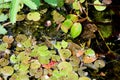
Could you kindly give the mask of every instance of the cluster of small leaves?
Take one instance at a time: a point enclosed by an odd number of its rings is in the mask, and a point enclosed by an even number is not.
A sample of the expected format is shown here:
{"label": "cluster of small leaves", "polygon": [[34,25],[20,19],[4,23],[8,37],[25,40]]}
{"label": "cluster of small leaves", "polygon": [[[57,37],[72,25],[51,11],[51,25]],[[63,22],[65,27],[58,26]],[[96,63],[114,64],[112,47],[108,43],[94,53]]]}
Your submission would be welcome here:
{"label": "cluster of small leaves", "polygon": [[[89,58],[95,58],[95,53],[91,48],[83,50],[84,52],[81,51],[84,54],[79,55],[77,54],[80,54],[80,49],[79,52],[73,53],[70,48],[71,47],[75,49],[76,49],[75,47],[70,45],[72,43],[67,42],[63,40],[62,41],[58,41],[55,43],[50,43],[52,44],[54,48],[48,49],[48,46],[44,43],[40,44],[36,44],[36,40],[34,38],[25,36],[26,35],[20,34],[14,39],[13,37],[4,36],[3,38],[4,44],[3,44],[0,45],[3,52],[4,51],[8,48],[5,44],[6,43],[13,43],[13,40],[16,44],[16,47],[13,53],[9,56],[6,58],[4,58],[0,59],[0,66],[1,64],[0,70],[0,74],[2,74],[2,78],[7,79],[9,75],[10,79],[10,80],[14,79],[19,80],[29,80],[33,75],[36,79],[49,80],[57,80],[61,79],[68,80],[70,79],[75,80],[82,80],[82,78],[85,79],[83,78],[90,80],[90,78],[85,75],[84,69],[87,69],[83,67],[87,67],[91,64],[92,64],[98,69],[104,67],[105,65],[104,61],[100,60],[97,60],[93,63],[93,61],[90,61],[89,63],[89,59],[84,59],[86,55]],[[82,61],[86,66],[79,66],[79,65]],[[79,75],[84,77],[80,77],[79,79]],[[7,41],[8,38],[10,42]],[[77,71],[79,74],[78,76],[77,72],[76,74]],[[73,44],[75,44],[74,42]],[[75,51],[77,50],[73,50]],[[84,57],[81,57],[82,56]],[[70,61],[67,61],[68,60]],[[88,62],[85,62],[86,61]],[[51,76],[48,76],[49,75]]]}

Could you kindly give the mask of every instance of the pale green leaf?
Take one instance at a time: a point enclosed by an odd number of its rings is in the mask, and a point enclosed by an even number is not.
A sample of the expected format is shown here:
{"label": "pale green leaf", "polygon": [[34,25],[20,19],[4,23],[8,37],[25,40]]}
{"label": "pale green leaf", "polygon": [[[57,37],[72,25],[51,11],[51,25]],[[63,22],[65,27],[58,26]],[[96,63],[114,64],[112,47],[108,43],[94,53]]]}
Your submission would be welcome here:
{"label": "pale green leaf", "polygon": [[7,32],[7,31],[1,24],[0,26],[0,34],[6,34]]}

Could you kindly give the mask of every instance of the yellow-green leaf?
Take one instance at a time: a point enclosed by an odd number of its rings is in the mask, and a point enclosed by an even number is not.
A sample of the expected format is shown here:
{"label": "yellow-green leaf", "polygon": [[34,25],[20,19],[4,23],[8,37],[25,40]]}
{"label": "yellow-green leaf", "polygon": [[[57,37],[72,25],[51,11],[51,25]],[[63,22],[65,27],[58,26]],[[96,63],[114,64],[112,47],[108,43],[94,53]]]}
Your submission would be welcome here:
{"label": "yellow-green leaf", "polygon": [[75,38],[79,36],[82,30],[82,25],[79,23],[74,23],[72,27],[71,28],[70,33],[72,38]]}

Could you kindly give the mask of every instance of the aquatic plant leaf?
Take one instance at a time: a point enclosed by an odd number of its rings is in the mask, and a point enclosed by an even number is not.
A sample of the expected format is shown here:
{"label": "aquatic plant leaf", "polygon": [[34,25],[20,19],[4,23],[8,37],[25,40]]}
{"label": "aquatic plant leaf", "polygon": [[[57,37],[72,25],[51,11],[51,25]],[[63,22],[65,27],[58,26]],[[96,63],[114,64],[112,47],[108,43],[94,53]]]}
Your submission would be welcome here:
{"label": "aquatic plant leaf", "polygon": [[10,8],[11,3],[3,3],[5,4],[0,4],[0,9],[3,8]]}
{"label": "aquatic plant leaf", "polygon": [[26,73],[30,65],[31,64],[27,64],[21,63],[19,67],[19,71],[22,72]]}
{"label": "aquatic plant leaf", "polygon": [[1,58],[0,61],[0,66],[7,66],[9,64],[9,60],[4,58]]}
{"label": "aquatic plant leaf", "polygon": [[73,22],[69,19],[66,20],[62,23],[61,28],[63,32],[67,33],[69,29],[70,29],[73,24]]}
{"label": "aquatic plant leaf", "polygon": [[67,62],[62,62],[57,65],[59,66],[57,66],[61,73],[64,74],[68,75],[71,71],[72,72],[73,69],[71,64]]}
{"label": "aquatic plant leaf", "polygon": [[72,5],[73,9],[78,10],[80,9],[78,1],[74,1]]}
{"label": "aquatic plant leaf", "polygon": [[95,53],[93,49],[90,48],[85,51],[85,55],[92,57],[96,56],[95,55]]}
{"label": "aquatic plant leaf", "polygon": [[96,60],[94,63],[94,64],[97,68],[101,68],[105,67],[105,61],[101,60]]}
{"label": "aquatic plant leaf", "polygon": [[57,0],[44,0],[45,2],[53,6],[57,6]]}
{"label": "aquatic plant leaf", "polygon": [[72,38],[75,38],[79,36],[82,31],[82,25],[79,23],[74,23],[71,28],[70,33]]}
{"label": "aquatic plant leaf", "polygon": [[0,26],[0,34],[6,34],[7,32],[7,31],[1,24]]}
{"label": "aquatic plant leaf", "polygon": [[10,44],[14,41],[14,40],[13,36],[11,36],[5,35],[5,37],[4,35],[2,39],[3,41],[4,42]]}
{"label": "aquatic plant leaf", "polygon": [[32,43],[30,38],[27,39],[27,40],[22,43],[25,48],[28,48],[32,46],[32,44],[30,43]]}
{"label": "aquatic plant leaf", "polygon": [[5,51],[7,49],[8,45],[7,43],[3,43],[1,44],[0,45],[0,51]]}
{"label": "aquatic plant leaf", "polygon": [[17,61],[15,54],[14,54],[10,56],[10,62],[12,63],[16,63]]}
{"label": "aquatic plant leaf", "polygon": [[78,21],[78,16],[74,14],[69,14],[69,16],[68,14],[66,18],[72,20],[74,22]]}
{"label": "aquatic plant leaf", "polygon": [[58,24],[65,20],[64,16],[60,14],[60,13],[55,10],[53,11],[51,12],[53,13],[51,13],[53,17],[54,22]]}
{"label": "aquatic plant leaf", "polygon": [[57,0],[57,5],[58,7],[62,7],[64,4],[64,0]]}
{"label": "aquatic plant leaf", "polygon": [[41,65],[38,60],[33,60],[31,64],[30,65],[31,70],[32,69],[36,69],[40,68],[40,64]]}
{"label": "aquatic plant leaf", "polygon": [[22,42],[26,41],[27,39],[27,37],[23,34],[18,34],[15,39],[16,41],[21,43]]}
{"label": "aquatic plant leaf", "polygon": [[10,21],[12,24],[16,23],[16,16],[17,14],[20,1],[21,0],[13,0],[11,1],[10,14]]}
{"label": "aquatic plant leaf", "polygon": [[23,0],[21,1],[31,9],[36,10],[37,9],[37,5],[31,0]]}
{"label": "aquatic plant leaf", "polygon": [[84,77],[80,77],[79,80],[92,80],[88,77],[82,76]]}
{"label": "aquatic plant leaf", "polygon": [[39,21],[41,17],[40,16],[39,12],[31,12],[27,14],[27,18],[28,20]]}
{"label": "aquatic plant leaf", "polygon": [[73,72],[69,73],[69,74],[67,78],[67,80],[78,80],[78,76],[77,73]]}
{"label": "aquatic plant leaf", "polygon": [[62,47],[60,42],[56,42],[56,44],[54,44],[54,47],[57,49],[61,49],[61,47]]}
{"label": "aquatic plant leaf", "polygon": [[99,0],[95,0],[94,3],[95,4],[97,5],[94,5],[95,9],[98,11],[102,11],[106,9],[106,8],[105,4],[103,7],[103,2],[102,4]]}
{"label": "aquatic plant leaf", "polygon": [[63,40],[62,40],[61,44],[62,48],[65,48],[63,49],[67,48],[68,44],[68,42],[67,42]]}
{"label": "aquatic plant leaf", "polygon": [[103,37],[106,38],[110,37],[112,33],[112,26],[110,25],[106,25],[105,27],[100,25],[100,31]]}
{"label": "aquatic plant leaf", "polygon": [[59,53],[62,57],[66,59],[70,57],[71,55],[71,51],[68,49],[61,49],[60,48]]}
{"label": "aquatic plant leaf", "polygon": [[8,18],[8,16],[2,13],[1,15],[0,13],[0,22],[3,22],[7,20]]}
{"label": "aquatic plant leaf", "polygon": [[26,74],[21,74],[19,75],[18,73],[19,77],[18,75],[16,80],[29,80],[29,76]]}
{"label": "aquatic plant leaf", "polygon": [[60,56],[56,55],[52,55],[51,60],[54,61],[60,61]]}
{"label": "aquatic plant leaf", "polygon": [[91,57],[89,56],[84,56],[83,58],[83,62],[86,63],[90,63],[94,62],[97,58],[95,56]]}
{"label": "aquatic plant leaf", "polygon": [[45,57],[40,57],[39,55],[38,59],[41,64],[48,64],[50,62],[49,58]]}
{"label": "aquatic plant leaf", "polygon": [[1,73],[4,75],[9,76],[13,74],[14,70],[12,67],[13,66],[5,66],[1,69]]}
{"label": "aquatic plant leaf", "polygon": [[64,75],[61,75],[59,71],[58,70],[54,70],[52,74],[52,75],[58,79],[59,78]]}

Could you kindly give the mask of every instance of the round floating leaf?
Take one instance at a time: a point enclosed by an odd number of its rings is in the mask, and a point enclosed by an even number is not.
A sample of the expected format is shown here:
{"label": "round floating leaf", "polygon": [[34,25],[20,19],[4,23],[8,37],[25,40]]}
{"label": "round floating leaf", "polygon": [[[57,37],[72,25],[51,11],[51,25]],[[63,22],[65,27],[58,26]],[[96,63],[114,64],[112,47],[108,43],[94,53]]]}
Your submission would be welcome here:
{"label": "round floating leaf", "polygon": [[78,16],[74,14],[69,14],[68,16],[67,14],[67,19],[69,19],[73,21],[74,22],[78,21]]}
{"label": "round floating leaf", "polygon": [[34,62],[33,60],[30,66],[31,69],[36,69],[40,68],[40,64],[41,65],[38,60],[34,60]]}
{"label": "round floating leaf", "polygon": [[70,72],[67,78],[67,80],[78,80],[78,76],[75,72],[71,72],[71,74]]}
{"label": "round floating leaf", "polygon": [[12,67],[13,66],[6,66],[1,69],[1,73],[4,75],[9,76],[13,74],[14,70]]}
{"label": "round floating leaf", "polygon": [[96,56],[95,55],[95,53],[93,49],[90,48],[85,51],[85,55],[92,57]]}
{"label": "round floating leaf", "polygon": [[61,28],[63,32],[67,33],[69,29],[70,29],[73,24],[73,22],[69,19],[66,20],[62,23]]}
{"label": "round floating leaf", "polygon": [[71,72],[72,72],[73,69],[71,64],[67,62],[62,62],[58,64],[58,68],[61,72],[62,70],[62,73],[67,75],[68,74]]}
{"label": "round floating leaf", "polygon": [[31,12],[27,14],[27,18],[28,20],[39,21],[40,19],[40,14],[37,12]]}
{"label": "round floating leaf", "polygon": [[75,38],[79,36],[82,31],[82,25],[79,23],[74,23],[72,27],[71,28],[70,33],[72,38]]}
{"label": "round floating leaf", "polygon": [[41,64],[48,64],[50,62],[49,59],[49,58],[42,56],[41,58],[39,55],[38,59]]}
{"label": "round floating leaf", "polygon": [[102,4],[99,0],[95,0],[94,3],[95,5],[94,6],[97,11],[102,11],[106,9],[106,6]]}
{"label": "round floating leaf", "polygon": [[67,48],[68,44],[68,42],[67,42],[63,40],[62,40],[61,44],[62,48],[65,48],[63,49]]}
{"label": "round floating leaf", "polygon": [[59,52],[62,57],[66,59],[70,57],[71,55],[71,51],[68,49],[60,49]]}
{"label": "round floating leaf", "polygon": [[81,77],[80,76],[79,80],[92,80],[88,77],[83,77],[85,76]]}
{"label": "round floating leaf", "polygon": [[14,54],[10,56],[10,62],[12,63],[16,63],[17,61],[16,56]]}
{"label": "round floating leaf", "polygon": [[0,45],[0,51],[5,51],[7,49],[8,45],[7,43],[3,43],[1,44]]}
{"label": "round floating leaf", "polygon": [[96,60],[94,63],[94,64],[97,68],[101,68],[105,67],[105,62],[102,60]]}
{"label": "round floating leaf", "polygon": [[4,58],[1,58],[0,61],[0,66],[7,66],[9,64],[9,60]]}

